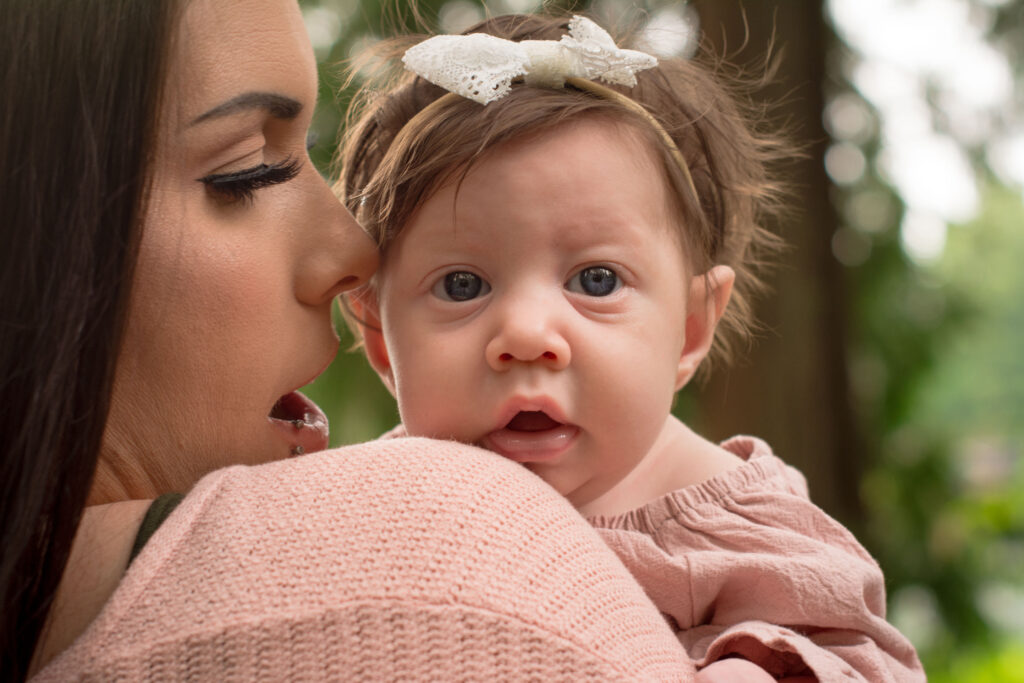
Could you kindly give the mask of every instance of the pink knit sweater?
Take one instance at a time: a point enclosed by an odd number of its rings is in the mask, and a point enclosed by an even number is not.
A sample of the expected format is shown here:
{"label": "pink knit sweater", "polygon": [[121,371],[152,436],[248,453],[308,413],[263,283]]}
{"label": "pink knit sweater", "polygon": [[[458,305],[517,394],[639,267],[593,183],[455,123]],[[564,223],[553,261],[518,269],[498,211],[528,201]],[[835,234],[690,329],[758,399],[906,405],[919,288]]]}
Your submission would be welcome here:
{"label": "pink knit sweater", "polygon": [[669,627],[622,564],[571,506],[526,470],[491,453],[455,444],[421,439],[398,439],[351,447],[257,467],[232,467],[205,477],[151,539],[92,625],[32,680],[457,680],[691,680],[694,668]]}

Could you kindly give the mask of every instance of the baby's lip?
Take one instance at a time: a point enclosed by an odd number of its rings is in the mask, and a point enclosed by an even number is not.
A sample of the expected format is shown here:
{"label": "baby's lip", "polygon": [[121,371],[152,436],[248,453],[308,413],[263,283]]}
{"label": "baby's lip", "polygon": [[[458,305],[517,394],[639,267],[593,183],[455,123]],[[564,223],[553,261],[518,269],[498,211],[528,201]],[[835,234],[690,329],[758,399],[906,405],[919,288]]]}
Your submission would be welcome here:
{"label": "baby's lip", "polygon": [[548,396],[538,396],[534,397],[515,397],[503,406],[495,422],[495,429],[502,429],[508,427],[509,423],[521,413],[543,413],[553,421],[564,424],[569,422],[568,418],[557,401]]}
{"label": "baby's lip", "polygon": [[486,448],[518,462],[539,462],[555,459],[573,443],[580,430],[577,426],[568,423],[556,402],[546,397],[537,399],[521,399],[510,402],[496,428],[482,439],[481,444]]}

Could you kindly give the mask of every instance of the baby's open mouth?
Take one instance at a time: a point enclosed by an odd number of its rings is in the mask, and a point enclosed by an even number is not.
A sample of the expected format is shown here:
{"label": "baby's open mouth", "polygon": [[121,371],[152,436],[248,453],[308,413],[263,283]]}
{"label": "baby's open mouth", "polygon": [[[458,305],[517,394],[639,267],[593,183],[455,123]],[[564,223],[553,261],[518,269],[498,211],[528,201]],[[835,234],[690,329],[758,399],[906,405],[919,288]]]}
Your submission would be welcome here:
{"label": "baby's open mouth", "polygon": [[520,411],[503,427],[488,434],[482,441],[483,446],[513,460],[524,463],[545,461],[556,458],[572,444],[579,433],[578,427],[555,420],[543,411]]}
{"label": "baby's open mouth", "polygon": [[513,431],[528,432],[537,432],[555,428],[563,424],[551,418],[544,411],[519,411],[506,426],[506,429]]}

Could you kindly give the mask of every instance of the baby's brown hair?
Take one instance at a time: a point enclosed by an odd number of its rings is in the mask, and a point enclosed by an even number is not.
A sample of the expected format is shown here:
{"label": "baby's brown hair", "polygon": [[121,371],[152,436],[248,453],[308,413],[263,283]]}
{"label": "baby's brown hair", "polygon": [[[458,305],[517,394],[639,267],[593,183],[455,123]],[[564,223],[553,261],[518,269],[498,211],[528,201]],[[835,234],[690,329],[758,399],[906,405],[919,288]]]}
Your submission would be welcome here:
{"label": "baby's brown hair", "polygon": [[[583,117],[600,118],[616,125],[627,125],[641,134],[662,159],[662,168],[678,214],[679,236],[691,274],[705,273],[716,264],[729,265],[736,273],[731,302],[722,319],[711,355],[730,358],[736,341],[749,338],[752,324],[751,296],[763,286],[756,270],[779,241],[763,227],[764,218],[777,209],[781,186],[770,178],[768,168],[788,154],[780,138],[757,130],[762,123],[736,86],[725,85],[713,59],[660,59],[656,67],[636,73],[636,87],[609,86],[643,106],[666,131],[686,161],[692,184],[671,150],[645,117],[610,99],[568,86],[562,90],[514,84],[509,95],[485,105],[454,96],[410,126],[408,121],[447,91],[407,72],[382,88],[379,80],[368,81],[354,99],[340,156],[342,174],[334,189],[384,252],[420,205],[445,183],[463,177],[485,153],[504,142],[538,134]],[[568,32],[569,18],[538,15],[506,15],[484,21],[464,33],[486,33],[510,40],[557,40]],[[386,43],[375,53],[393,61],[417,40],[407,37]],[[616,43],[621,47],[631,47],[629,37]]]}

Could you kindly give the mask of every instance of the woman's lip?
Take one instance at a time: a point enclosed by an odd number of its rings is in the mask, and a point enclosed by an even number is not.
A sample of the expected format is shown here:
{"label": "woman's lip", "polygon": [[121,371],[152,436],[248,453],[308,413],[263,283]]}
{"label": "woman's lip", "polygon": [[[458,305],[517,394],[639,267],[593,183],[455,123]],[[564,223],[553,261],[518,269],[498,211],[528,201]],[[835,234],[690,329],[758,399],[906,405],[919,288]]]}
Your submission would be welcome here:
{"label": "woman's lip", "polygon": [[273,417],[268,415],[268,419],[283,435],[287,441],[293,455],[316,452],[326,449],[329,444],[329,426],[327,417],[317,404],[298,391],[293,391],[281,397],[274,406],[284,417]]}
{"label": "woman's lip", "polygon": [[506,427],[493,431],[482,439],[482,446],[519,463],[548,461],[558,457],[570,447],[579,433],[579,428],[570,424],[560,424],[552,428],[538,431],[525,431],[511,430]]}

